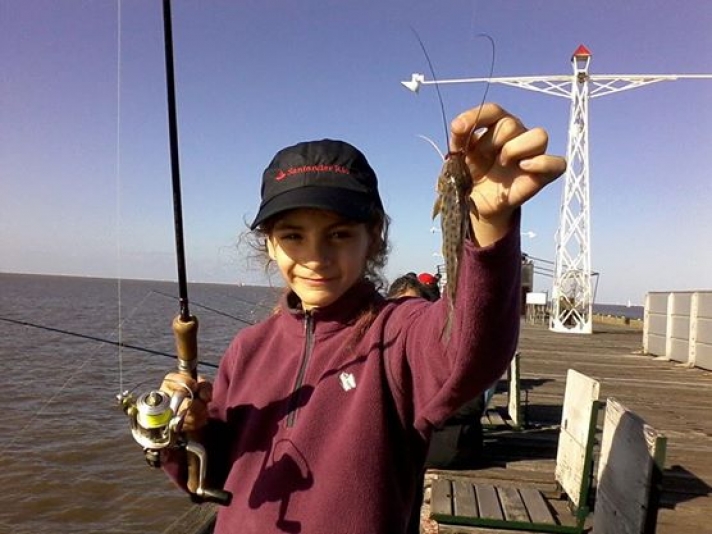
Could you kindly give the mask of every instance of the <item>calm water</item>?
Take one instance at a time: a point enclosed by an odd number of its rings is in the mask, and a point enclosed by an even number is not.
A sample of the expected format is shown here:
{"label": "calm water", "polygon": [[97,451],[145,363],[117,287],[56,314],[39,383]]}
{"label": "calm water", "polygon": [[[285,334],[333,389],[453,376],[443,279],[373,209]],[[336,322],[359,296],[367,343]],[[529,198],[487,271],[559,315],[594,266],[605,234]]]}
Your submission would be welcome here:
{"label": "calm water", "polygon": [[[144,463],[141,449],[129,434],[128,421],[114,399],[120,388],[120,358],[124,390],[142,383],[139,392],[159,386],[163,374],[174,368],[175,360],[129,349],[120,349],[109,344],[47,329],[48,328],[117,341],[121,316],[121,338],[126,343],[172,354],[174,343],[170,325],[178,310],[176,283],[122,280],[120,298],[117,280],[65,277],[0,274],[0,359],[7,367],[0,391],[0,533],[159,533],[190,505],[188,498],[173,487],[159,470],[153,470]],[[267,288],[196,284],[188,286],[192,313],[200,319],[199,341],[200,359],[216,363],[234,335],[246,322],[254,322],[268,313],[277,293]],[[201,373],[212,377],[213,369],[203,368]],[[21,325],[11,321],[27,322],[37,326]]]}

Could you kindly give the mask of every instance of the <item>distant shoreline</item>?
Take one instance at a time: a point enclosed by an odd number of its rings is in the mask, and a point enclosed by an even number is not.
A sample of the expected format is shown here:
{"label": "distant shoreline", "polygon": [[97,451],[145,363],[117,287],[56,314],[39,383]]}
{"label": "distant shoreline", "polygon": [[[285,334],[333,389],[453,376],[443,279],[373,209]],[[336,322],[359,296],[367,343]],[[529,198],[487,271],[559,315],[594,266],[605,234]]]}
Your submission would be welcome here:
{"label": "distant shoreline", "polygon": [[[593,304],[593,313],[598,315],[605,316],[623,317],[632,320],[643,320],[644,316],[644,306],[630,306],[619,304]],[[0,272],[1,275],[32,277],[54,277],[83,279],[118,280],[111,277],[50,274],[24,273]],[[204,282],[189,282],[190,285],[198,284],[203,285],[225,286],[268,287],[259,285],[234,283]],[[122,279],[122,281],[172,283],[178,283],[173,280],[126,279]]]}
{"label": "distant shoreline", "polygon": [[634,306],[605,304],[593,304],[593,313],[599,315],[621,317],[627,318],[633,320],[644,320],[644,306]]}

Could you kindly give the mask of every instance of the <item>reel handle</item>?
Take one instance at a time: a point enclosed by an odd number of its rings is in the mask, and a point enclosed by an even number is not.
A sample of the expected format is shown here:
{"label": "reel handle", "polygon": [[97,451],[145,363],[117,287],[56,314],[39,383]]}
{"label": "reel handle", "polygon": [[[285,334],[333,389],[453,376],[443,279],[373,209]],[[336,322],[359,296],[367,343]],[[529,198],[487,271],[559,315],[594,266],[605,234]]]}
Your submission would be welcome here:
{"label": "reel handle", "polygon": [[207,456],[204,448],[199,442],[189,441],[185,443],[186,450],[189,454],[188,459],[195,459],[198,467],[197,480],[197,485],[195,490],[190,490],[190,494],[191,500],[195,503],[212,502],[224,506],[229,505],[232,499],[232,494],[224,490],[204,487],[203,484],[207,477]]}
{"label": "reel handle", "polygon": [[217,489],[212,489],[204,488],[200,494],[196,493],[191,493],[190,498],[193,503],[200,504],[207,502],[214,503],[223,506],[228,506],[231,502],[232,498],[232,494],[228,491]]}

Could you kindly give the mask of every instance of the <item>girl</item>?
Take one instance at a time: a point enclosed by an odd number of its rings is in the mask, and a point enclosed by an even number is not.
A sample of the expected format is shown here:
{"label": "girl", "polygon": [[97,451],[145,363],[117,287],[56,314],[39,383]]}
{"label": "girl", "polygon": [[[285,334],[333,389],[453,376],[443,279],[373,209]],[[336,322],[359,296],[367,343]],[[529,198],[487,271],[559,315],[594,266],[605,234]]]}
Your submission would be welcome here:
{"label": "girl", "polygon": [[[384,300],[373,282],[385,259],[388,222],[378,191],[376,175],[360,151],[345,142],[325,140],[303,143],[280,150],[263,174],[261,206],[251,228],[263,235],[265,247],[289,287],[277,314],[238,333],[223,357],[214,384],[186,382],[198,394],[190,406],[184,431],[201,429],[207,453],[210,484],[233,493],[232,503],[219,509],[215,533],[400,534],[415,528],[411,519],[431,432],[467,400],[476,396],[503,373],[517,344],[519,318],[519,206],[565,170],[564,159],[546,155],[547,135],[542,129],[526,129],[518,119],[492,103],[462,113],[452,124],[451,150],[465,150],[474,182],[471,220],[475,237],[464,245],[451,332],[447,343],[440,338],[448,313],[447,297],[433,303],[420,299]],[[185,485],[184,457],[173,453],[164,455],[166,469],[179,484]],[[187,380],[172,373],[162,387],[175,390],[174,380]],[[480,134],[470,139],[476,121]]]}

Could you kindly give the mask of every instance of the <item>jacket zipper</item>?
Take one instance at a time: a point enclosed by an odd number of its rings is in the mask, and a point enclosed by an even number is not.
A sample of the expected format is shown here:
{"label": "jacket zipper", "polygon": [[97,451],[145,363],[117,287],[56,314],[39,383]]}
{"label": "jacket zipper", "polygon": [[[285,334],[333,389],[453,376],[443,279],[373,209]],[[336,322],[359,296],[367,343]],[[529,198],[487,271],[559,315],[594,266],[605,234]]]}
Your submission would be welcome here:
{"label": "jacket zipper", "polygon": [[293,427],[296,419],[296,415],[298,407],[298,390],[302,387],[313,345],[313,317],[308,311],[305,315],[304,327],[305,335],[305,343],[301,362],[295,384],[292,393],[292,399],[290,403],[286,426]]}

